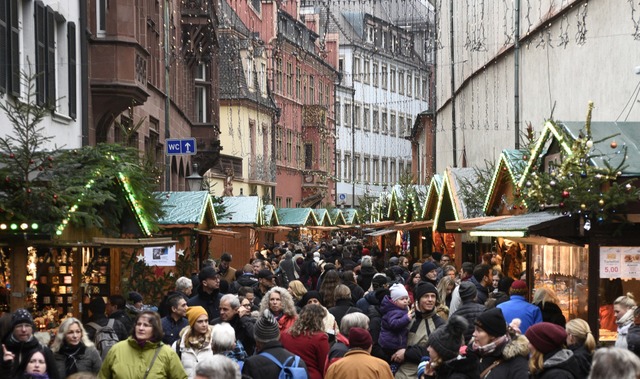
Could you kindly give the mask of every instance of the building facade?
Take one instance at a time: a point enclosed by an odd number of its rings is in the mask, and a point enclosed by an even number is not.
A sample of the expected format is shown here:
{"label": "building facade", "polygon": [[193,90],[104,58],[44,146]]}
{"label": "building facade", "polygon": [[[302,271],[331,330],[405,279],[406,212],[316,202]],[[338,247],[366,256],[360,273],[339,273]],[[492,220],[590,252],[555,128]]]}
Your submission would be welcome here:
{"label": "building facade", "polygon": [[342,76],[335,103],[337,132],[336,153],[336,205],[350,207],[359,205],[359,197],[366,195],[376,196],[399,181],[401,176],[413,172],[412,151],[410,138],[413,125],[418,114],[428,109],[430,71],[431,60],[426,49],[429,7],[421,1],[410,1],[403,5],[378,2],[363,4],[348,4],[335,0],[328,8],[318,2],[306,1],[306,7],[316,10],[326,22],[328,31],[340,33],[339,70]]}
{"label": "building facade", "polygon": [[[0,102],[31,101],[39,105],[48,106],[53,110],[38,125],[43,128],[43,135],[52,137],[43,148],[51,149],[55,147],[76,148],[82,146],[83,140],[82,120],[84,116],[81,100],[82,96],[80,77],[81,10],[79,3],[51,1],[3,0],[0,4]],[[0,133],[4,136],[11,133],[11,123],[4,112],[0,112]]]}
{"label": "building facade", "polygon": [[[217,163],[220,147],[218,138],[219,122],[217,73],[216,2],[207,0],[169,1],[145,0],[88,0],[86,4],[86,48],[86,89],[87,128],[86,143],[121,142],[138,148],[158,167],[157,176],[159,188],[166,190],[185,190],[186,179],[193,171],[192,163],[198,163],[198,173],[203,174]],[[191,137],[196,139],[198,155],[167,155],[167,139],[183,139]]]}

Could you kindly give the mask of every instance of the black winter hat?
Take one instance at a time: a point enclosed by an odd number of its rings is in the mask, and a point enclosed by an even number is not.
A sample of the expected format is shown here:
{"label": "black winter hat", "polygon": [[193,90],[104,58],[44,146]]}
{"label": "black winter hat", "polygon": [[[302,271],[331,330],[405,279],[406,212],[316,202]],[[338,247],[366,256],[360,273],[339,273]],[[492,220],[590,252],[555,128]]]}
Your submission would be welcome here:
{"label": "black winter hat", "polygon": [[436,351],[443,361],[447,361],[456,358],[459,354],[459,349],[464,343],[464,332],[466,331],[468,323],[463,317],[456,315],[452,315],[446,324],[435,330],[428,338],[428,346],[430,346]]}
{"label": "black winter hat", "polygon": [[419,301],[421,297],[428,293],[432,293],[436,295],[436,300],[438,297],[438,292],[435,286],[432,284],[428,282],[420,282],[414,289],[414,297],[415,301]]}
{"label": "black winter hat", "polygon": [[16,327],[17,325],[26,323],[31,324],[32,328],[33,327],[35,326],[33,318],[30,312],[23,308],[20,308],[15,311],[11,316],[11,323],[12,329]]}
{"label": "black winter hat", "polygon": [[459,284],[459,293],[461,300],[466,301],[464,300],[475,299],[477,295],[477,289],[475,285],[471,282],[470,281],[466,281]]}
{"label": "black winter hat", "polygon": [[500,308],[493,308],[483,312],[476,318],[475,325],[482,329],[488,334],[495,337],[501,337],[507,333],[507,328],[506,321]]}

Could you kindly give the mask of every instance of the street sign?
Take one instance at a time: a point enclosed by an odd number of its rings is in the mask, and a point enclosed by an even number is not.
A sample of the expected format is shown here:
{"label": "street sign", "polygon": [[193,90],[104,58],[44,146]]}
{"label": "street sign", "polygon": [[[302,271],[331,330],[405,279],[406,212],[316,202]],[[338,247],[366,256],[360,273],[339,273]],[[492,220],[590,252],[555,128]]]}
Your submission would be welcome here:
{"label": "street sign", "polygon": [[183,139],[166,139],[166,155],[195,155],[197,152],[196,142],[195,138],[187,138]]}
{"label": "street sign", "polygon": [[346,194],[342,194],[344,193],[340,194],[339,195],[339,200],[341,201],[345,201],[346,199]]}

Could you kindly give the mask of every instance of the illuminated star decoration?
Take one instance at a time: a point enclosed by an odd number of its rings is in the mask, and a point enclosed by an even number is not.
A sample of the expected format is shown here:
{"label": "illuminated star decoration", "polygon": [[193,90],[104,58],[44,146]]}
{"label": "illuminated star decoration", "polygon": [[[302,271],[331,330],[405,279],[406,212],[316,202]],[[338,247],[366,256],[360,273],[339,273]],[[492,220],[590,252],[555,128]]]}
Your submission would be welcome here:
{"label": "illuminated star decoration", "polygon": [[169,274],[170,277],[174,277],[174,273],[172,270]]}
{"label": "illuminated star decoration", "polygon": [[184,249],[180,249],[175,252],[180,256],[184,256]]}
{"label": "illuminated star decoration", "polygon": [[137,262],[141,262],[144,261],[144,256],[141,252],[140,254],[138,254],[136,258],[137,258]]}

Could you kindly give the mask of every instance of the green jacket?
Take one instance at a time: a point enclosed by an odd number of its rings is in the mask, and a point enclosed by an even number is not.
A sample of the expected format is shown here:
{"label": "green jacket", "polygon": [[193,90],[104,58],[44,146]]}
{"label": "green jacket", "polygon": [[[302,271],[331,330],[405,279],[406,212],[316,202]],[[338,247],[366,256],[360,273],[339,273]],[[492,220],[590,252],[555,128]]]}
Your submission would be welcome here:
{"label": "green jacket", "polygon": [[133,338],[129,337],[128,339],[118,343],[111,348],[105,358],[98,376],[99,379],[142,379],[147,369],[151,364],[156,348],[160,345],[160,350],[154,363],[147,377],[149,379],[187,379],[187,375],[178,356],[170,346],[159,343],[147,342],[142,349]]}

